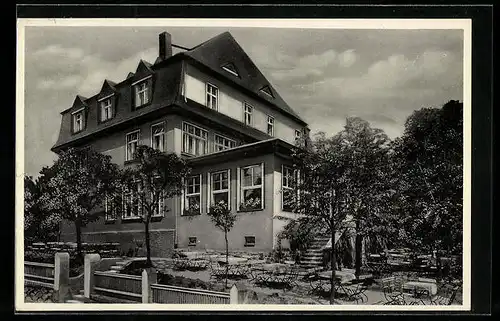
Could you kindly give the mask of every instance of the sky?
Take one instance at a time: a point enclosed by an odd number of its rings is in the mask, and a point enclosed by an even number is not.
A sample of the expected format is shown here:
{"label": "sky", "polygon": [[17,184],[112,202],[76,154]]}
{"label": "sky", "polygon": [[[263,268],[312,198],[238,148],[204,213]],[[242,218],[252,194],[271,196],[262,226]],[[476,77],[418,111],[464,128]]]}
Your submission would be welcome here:
{"label": "sky", "polygon": [[318,29],[187,27],[52,27],[29,26],[25,30],[25,72],[24,76],[25,94],[25,175],[36,176],[42,167],[51,165],[57,156],[49,150],[58,138],[61,118],[60,112],[71,106],[77,94],[87,97],[97,94],[106,78],[118,83],[136,69],[140,59],[153,63],[158,55],[158,34],[164,31],[170,32],[174,44],[190,48],[228,30],[252,60],[290,106],[308,123],[312,133],[323,131],[330,135],[342,130],[346,117],[357,116],[369,121],[372,127],[382,128],[392,140],[403,133],[405,119],[414,111],[426,107],[440,107],[449,100],[463,100],[463,30],[408,30]]}

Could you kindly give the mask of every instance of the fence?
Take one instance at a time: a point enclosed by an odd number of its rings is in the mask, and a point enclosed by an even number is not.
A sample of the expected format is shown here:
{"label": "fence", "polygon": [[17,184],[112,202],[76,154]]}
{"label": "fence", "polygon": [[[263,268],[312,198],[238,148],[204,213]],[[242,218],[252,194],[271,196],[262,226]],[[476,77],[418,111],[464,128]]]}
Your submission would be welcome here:
{"label": "fence", "polygon": [[94,271],[94,291],[100,294],[122,298],[133,301],[142,301],[142,279],[140,276],[136,276],[114,273]]}
{"label": "fence", "polygon": [[55,264],[43,263],[32,262],[24,261],[24,275],[25,283],[31,285],[44,286],[42,287],[54,288],[54,284],[55,278],[54,280]]}
{"label": "fence", "polygon": [[152,303],[175,304],[230,304],[230,293],[185,288],[158,284],[151,284],[152,294]]}

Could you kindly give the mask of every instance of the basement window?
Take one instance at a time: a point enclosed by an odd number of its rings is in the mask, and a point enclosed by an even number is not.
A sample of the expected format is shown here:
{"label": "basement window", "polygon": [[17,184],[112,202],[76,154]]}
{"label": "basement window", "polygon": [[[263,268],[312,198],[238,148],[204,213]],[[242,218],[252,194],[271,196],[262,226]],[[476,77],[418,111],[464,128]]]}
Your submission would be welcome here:
{"label": "basement window", "polygon": [[245,236],[245,242],[244,246],[247,247],[254,247],[255,245],[255,236]]}
{"label": "basement window", "polygon": [[196,246],[197,244],[197,237],[189,237],[188,240],[188,246]]}

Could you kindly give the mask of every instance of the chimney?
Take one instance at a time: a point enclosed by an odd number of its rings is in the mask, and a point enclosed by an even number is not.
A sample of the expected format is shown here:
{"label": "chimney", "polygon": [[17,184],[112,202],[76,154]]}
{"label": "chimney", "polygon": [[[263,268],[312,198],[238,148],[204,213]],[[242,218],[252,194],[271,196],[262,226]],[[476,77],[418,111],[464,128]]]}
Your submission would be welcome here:
{"label": "chimney", "polygon": [[172,56],[172,47],[171,36],[170,34],[166,32],[162,32],[159,36],[159,57],[160,61],[167,59]]}

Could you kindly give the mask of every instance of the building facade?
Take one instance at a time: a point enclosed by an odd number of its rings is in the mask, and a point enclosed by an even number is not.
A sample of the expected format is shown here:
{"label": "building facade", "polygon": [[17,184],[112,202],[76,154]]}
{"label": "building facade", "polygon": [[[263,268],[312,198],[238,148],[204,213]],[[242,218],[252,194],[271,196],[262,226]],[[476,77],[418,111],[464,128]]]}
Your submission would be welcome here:
{"label": "building facade", "polygon": [[[207,215],[208,208],[215,201],[224,200],[239,217],[228,236],[231,250],[246,250],[269,251],[276,245],[276,235],[287,222],[277,217],[293,217],[297,215],[288,210],[286,198],[292,197],[290,151],[297,138],[309,135],[308,125],[287,104],[228,32],[219,35],[191,49],[172,55],[171,36],[165,32],[159,35],[159,56],[153,65],[141,59],[135,72],[118,84],[105,80],[99,93],[89,98],[77,95],[71,108],[63,111],[59,139],[51,150],[57,153],[69,147],[90,146],[101,153],[110,155],[115,163],[126,167],[132,163],[132,155],[138,145],[147,145],[167,153],[176,153],[187,159],[193,171],[186,180],[183,196],[163,200],[150,226],[153,256],[166,256],[174,247],[201,249],[221,249],[225,246],[223,233],[214,227]],[[103,204],[100,219],[82,229],[83,242],[119,242],[125,251],[144,242],[144,227],[138,218],[138,207],[124,199],[124,205],[118,212]],[[74,229],[70,224],[63,224],[62,240],[71,241],[75,240]]]}

